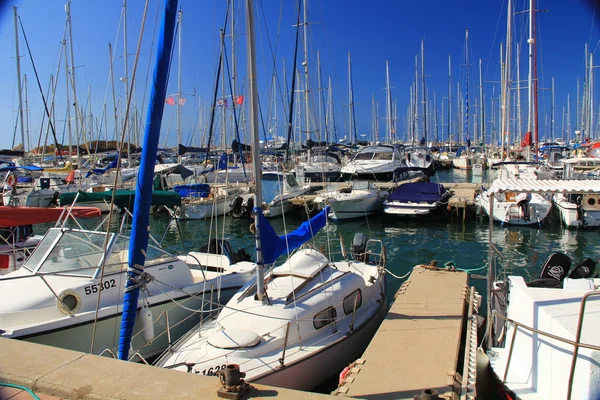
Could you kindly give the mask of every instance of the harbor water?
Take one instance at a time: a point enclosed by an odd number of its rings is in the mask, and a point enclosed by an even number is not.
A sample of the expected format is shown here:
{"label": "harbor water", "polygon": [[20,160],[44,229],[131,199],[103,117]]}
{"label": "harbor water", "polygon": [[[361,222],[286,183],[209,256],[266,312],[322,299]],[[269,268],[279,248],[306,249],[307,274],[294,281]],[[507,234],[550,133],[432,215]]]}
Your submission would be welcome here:
{"label": "harbor water", "polygon": [[[382,213],[363,218],[330,223],[327,227],[316,236],[313,245],[326,252],[339,253],[341,242],[348,252],[355,232],[363,232],[371,239],[381,240],[386,247],[387,269],[396,276],[403,276],[410,272],[415,265],[429,263],[435,259],[440,267],[451,262],[455,267],[472,271],[476,275],[485,275],[487,270],[489,225],[487,217],[470,215],[464,222],[461,216],[444,211],[433,216],[404,218]],[[492,229],[492,240],[501,252],[502,257],[498,259],[498,274],[506,273],[523,275],[527,279],[537,278],[546,257],[554,252],[565,252],[576,264],[588,257],[596,260],[600,251],[600,239],[598,230],[567,230],[561,226],[557,213],[553,211],[540,227],[500,226],[497,222]],[[168,251],[175,253],[196,250],[211,238],[225,237],[237,251],[243,247],[249,254],[254,255],[254,238],[249,229],[251,222],[247,219],[236,219],[229,217],[221,217],[210,220],[189,220],[169,223],[169,217],[159,214],[151,217],[151,232],[158,241],[164,236],[163,245]],[[314,215],[314,210],[306,210],[269,221],[280,235],[294,229],[307,219],[307,215]],[[444,182],[485,182],[487,176],[473,178],[470,172],[455,170],[441,170],[431,181]],[[390,300],[403,281],[388,274],[387,281]],[[485,281],[475,279],[473,283],[480,293],[485,294]]]}

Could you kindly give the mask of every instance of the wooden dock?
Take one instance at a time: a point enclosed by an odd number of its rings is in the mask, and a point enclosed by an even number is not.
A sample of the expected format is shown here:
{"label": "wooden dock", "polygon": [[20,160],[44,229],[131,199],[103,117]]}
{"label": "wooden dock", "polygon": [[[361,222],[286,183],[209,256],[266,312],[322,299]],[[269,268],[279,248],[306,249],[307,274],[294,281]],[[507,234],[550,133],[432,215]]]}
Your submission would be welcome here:
{"label": "wooden dock", "polygon": [[417,266],[396,294],[396,299],[384,321],[363,355],[350,369],[343,383],[336,391],[336,395],[365,399],[413,399],[428,389],[436,389],[441,399],[455,399],[462,384],[462,372],[461,344],[464,340],[463,327],[468,320],[469,304],[468,274],[461,272],[429,269]]}

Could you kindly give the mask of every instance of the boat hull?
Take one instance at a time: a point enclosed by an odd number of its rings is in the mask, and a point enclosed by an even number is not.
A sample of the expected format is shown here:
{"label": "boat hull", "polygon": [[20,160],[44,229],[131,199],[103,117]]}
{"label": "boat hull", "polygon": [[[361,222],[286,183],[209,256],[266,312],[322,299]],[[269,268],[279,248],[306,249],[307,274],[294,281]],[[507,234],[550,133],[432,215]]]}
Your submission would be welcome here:
{"label": "boat hull", "polygon": [[364,217],[381,211],[383,200],[376,192],[367,196],[360,196],[338,199],[329,199],[328,204],[330,208],[329,218],[336,220],[340,220]]}

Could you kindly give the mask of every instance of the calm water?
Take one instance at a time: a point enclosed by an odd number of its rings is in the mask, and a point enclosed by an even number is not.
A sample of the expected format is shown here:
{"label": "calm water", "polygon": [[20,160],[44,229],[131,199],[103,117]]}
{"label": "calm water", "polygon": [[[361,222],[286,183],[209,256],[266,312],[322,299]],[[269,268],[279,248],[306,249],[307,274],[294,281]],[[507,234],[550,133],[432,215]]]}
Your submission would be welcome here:
{"label": "calm water", "polygon": [[[439,266],[452,260],[457,267],[467,269],[479,268],[486,265],[488,254],[488,218],[472,218],[464,223],[455,215],[442,213],[434,218],[423,219],[394,217],[382,213],[368,218],[332,223],[316,237],[315,243],[318,248],[327,251],[328,237],[334,252],[339,251],[340,233],[347,250],[351,244],[355,232],[364,232],[369,238],[381,240],[386,245],[388,261],[387,268],[396,275],[404,275],[416,265],[436,260]],[[505,257],[499,261],[499,269],[532,278],[537,277],[544,261],[549,254],[556,251],[566,252],[576,263],[587,257],[597,259],[600,249],[600,231],[570,231],[562,228],[557,215],[552,213],[541,227],[500,227],[497,223],[493,230],[493,241]],[[180,234],[175,223],[170,224],[166,215],[151,216],[151,232],[158,241],[165,234],[163,244],[168,251],[177,252],[196,250],[211,237],[225,237],[235,249],[244,248],[253,255],[253,237],[249,230],[249,220],[226,217],[213,221],[192,220],[179,222]],[[306,220],[306,216],[295,214],[282,219],[271,220],[272,225],[280,234],[293,229]],[[443,182],[472,182],[472,177],[464,171],[449,170],[440,172],[432,180]],[[388,275],[388,291],[391,298],[402,282]],[[481,294],[485,292],[485,283],[481,280],[473,282]],[[485,269],[475,272],[485,276]]]}

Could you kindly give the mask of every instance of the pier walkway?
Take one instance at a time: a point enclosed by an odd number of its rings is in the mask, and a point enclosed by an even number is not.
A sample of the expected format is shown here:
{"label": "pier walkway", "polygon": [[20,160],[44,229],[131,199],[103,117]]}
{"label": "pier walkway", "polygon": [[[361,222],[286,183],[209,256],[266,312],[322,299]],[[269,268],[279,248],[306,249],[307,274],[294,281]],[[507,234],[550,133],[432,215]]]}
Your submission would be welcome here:
{"label": "pier walkway", "polygon": [[462,371],[461,344],[468,306],[468,274],[463,272],[429,269],[417,266],[396,294],[396,299],[382,324],[363,355],[350,370],[343,383],[337,390],[337,395],[365,399],[413,399],[427,389],[436,389],[441,398],[450,399],[458,398],[455,393],[460,386],[462,379],[458,371]]}

